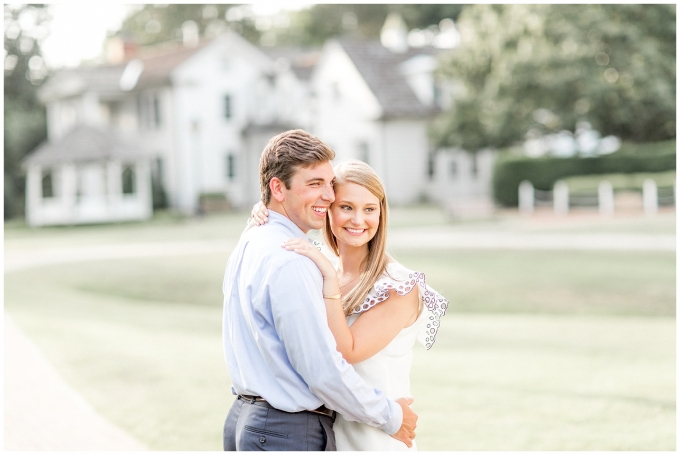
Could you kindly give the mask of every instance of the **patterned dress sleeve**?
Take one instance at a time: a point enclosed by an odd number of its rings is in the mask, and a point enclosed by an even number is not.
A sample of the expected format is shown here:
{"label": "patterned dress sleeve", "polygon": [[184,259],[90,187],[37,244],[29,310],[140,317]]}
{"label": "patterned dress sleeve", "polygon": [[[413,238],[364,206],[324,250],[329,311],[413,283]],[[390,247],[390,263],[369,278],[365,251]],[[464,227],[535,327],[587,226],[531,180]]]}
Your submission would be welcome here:
{"label": "patterned dress sleeve", "polygon": [[445,314],[449,303],[447,299],[427,285],[425,281],[425,273],[412,271],[397,263],[389,263],[386,272],[378,279],[373,287],[369,292],[364,302],[354,310],[352,314],[359,314],[386,300],[389,296],[392,289],[399,295],[404,295],[410,292],[414,287],[418,288],[420,303],[420,314],[416,323],[419,328],[417,339],[429,350],[434,343],[440,324],[441,317]]}

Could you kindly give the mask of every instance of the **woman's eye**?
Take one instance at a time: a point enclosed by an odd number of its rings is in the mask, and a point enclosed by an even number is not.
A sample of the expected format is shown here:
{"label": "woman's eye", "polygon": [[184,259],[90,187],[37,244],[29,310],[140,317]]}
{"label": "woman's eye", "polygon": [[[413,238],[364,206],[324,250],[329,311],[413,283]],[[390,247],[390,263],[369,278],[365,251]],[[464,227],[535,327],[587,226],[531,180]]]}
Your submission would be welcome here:
{"label": "woman's eye", "polygon": [[342,210],[351,210],[351,207],[344,205],[340,207]]}
{"label": "woman's eye", "polygon": [[366,208],[365,210],[368,212],[372,212],[376,209],[372,208]]}

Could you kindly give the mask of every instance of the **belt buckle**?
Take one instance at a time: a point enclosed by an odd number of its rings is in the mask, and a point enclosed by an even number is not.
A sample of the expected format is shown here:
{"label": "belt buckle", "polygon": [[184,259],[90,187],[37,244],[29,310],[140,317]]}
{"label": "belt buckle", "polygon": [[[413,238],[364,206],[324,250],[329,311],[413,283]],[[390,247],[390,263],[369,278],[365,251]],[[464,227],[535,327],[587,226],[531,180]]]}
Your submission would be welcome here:
{"label": "belt buckle", "polygon": [[255,397],[249,396],[251,397],[249,397],[242,395],[237,396],[244,401],[250,404],[254,404],[256,401]]}

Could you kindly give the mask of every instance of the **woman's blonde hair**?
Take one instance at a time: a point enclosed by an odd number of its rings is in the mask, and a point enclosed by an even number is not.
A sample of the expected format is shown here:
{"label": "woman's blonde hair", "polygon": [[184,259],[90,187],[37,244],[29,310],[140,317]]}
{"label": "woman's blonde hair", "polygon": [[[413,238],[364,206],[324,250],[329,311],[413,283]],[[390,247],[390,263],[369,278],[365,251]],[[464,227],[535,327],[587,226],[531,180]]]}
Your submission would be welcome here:
{"label": "woman's blonde hair", "polygon": [[[355,159],[336,165],[334,169],[335,175],[334,189],[346,183],[355,183],[369,190],[379,200],[380,212],[378,228],[374,236],[368,243],[369,252],[364,264],[360,264],[362,271],[358,284],[343,298],[343,307],[346,315],[350,314],[363,303],[368,293],[381,275],[385,272],[389,257],[386,252],[387,223],[388,219],[388,206],[384,186],[376,172],[366,163]],[[330,249],[337,255],[339,255],[337,240],[331,230],[329,217],[327,215],[323,231],[325,240]]]}

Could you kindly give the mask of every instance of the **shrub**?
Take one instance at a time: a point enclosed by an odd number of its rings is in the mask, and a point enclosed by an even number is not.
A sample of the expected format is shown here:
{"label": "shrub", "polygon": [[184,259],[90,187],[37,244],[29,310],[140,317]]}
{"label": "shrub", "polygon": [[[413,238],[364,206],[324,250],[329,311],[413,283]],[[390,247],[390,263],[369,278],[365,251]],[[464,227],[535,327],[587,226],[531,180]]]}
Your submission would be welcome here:
{"label": "shrub", "polygon": [[218,193],[204,193],[200,194],[199,199],[199,212],[204,213],[223,212],[229,210],[231,206],[230,202],[226,194],[217,192]]}
{"label": "shrub", "polygon": [[518,188],[521,181],[528,180],[538,189],[546,191],[552,189],[555,182],[563,178],[570,176],[600,174],[627,174],[645,172],[659,172],[675,170],[676,166],[675,140],[656,143],[634,144],[624,143],[620,150],[610,155],[586,158],[580,157],[559,158],[551,157],[530,158],[511,154],[509,151],[501,152],[494,166],[492,183],[494,198],[501,206],[518,206]]}

